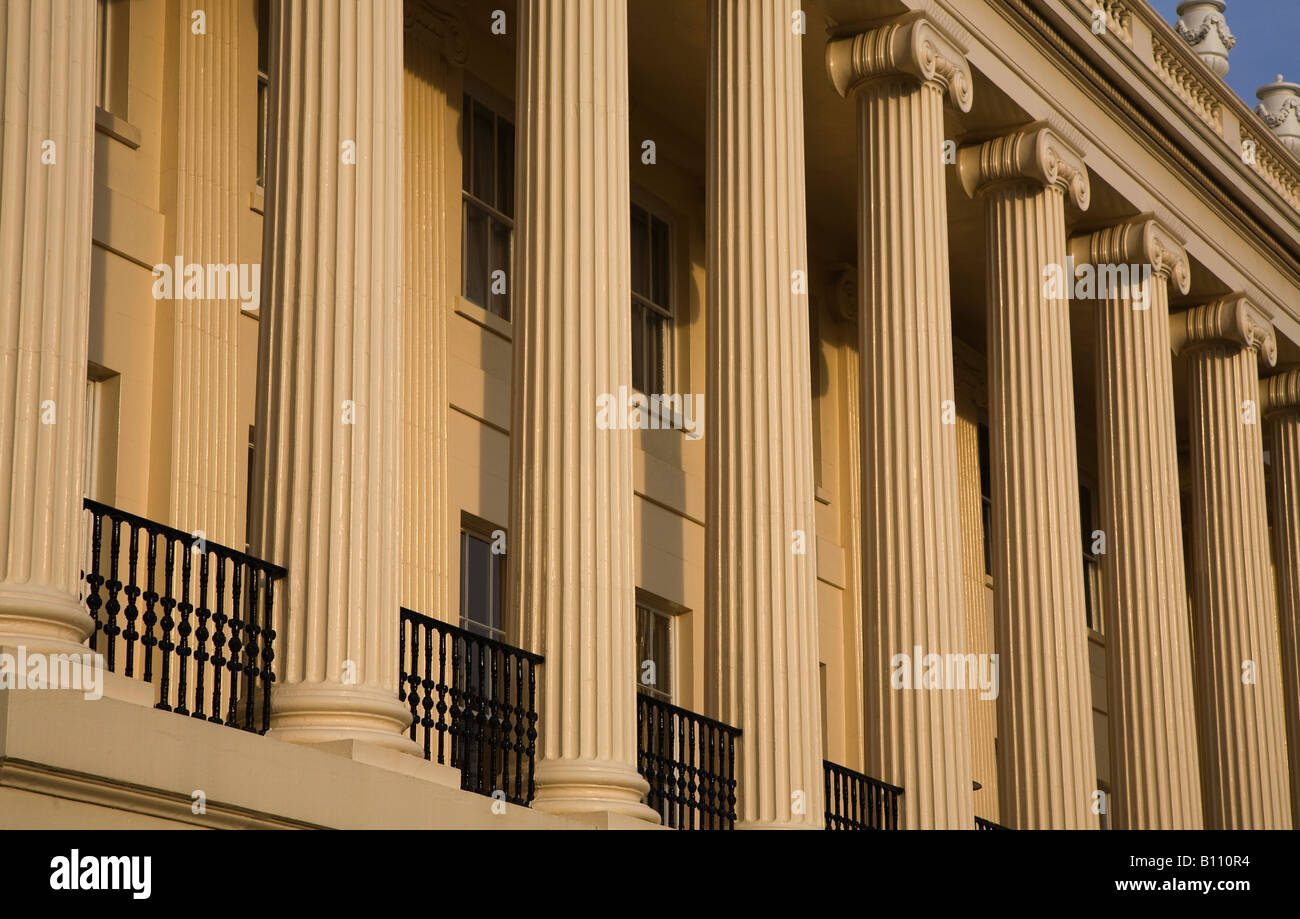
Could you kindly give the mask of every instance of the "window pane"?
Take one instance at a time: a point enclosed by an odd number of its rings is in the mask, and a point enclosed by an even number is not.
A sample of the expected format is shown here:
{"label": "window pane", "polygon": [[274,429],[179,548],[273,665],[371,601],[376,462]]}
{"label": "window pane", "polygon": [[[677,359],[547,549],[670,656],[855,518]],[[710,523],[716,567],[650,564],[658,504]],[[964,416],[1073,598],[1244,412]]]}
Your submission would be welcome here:
{"label": "window pane", "polygon": [[632,291],[646,297],[650,297],[649,282],[649,215],[642,209],[633,205],[631,217],[631,277]]}
{"label": "window pane", "polygon": [[646,320],[645,343],[646,357],[645,375],[646,393],[664,393],[664,336],[665,322],[662,316],[647,308],[645,312]]}
{"label": "window pane", "polygon": [[473,124],[473,194],[485,202],[495,206],[494,181],[494,119],[492,111],[479,103],[475,102]]}
{"label": "window pane", "polygon": [[268,85],[260,76],[258,82],[258,94],[257,98],[258,108],[257,149],[257,181],[259,185],[265,186],[266,182],[267,152],[266,141],[268,109]]}
{"label": "window pane", "polygon": [[645,377],[644,345],[643,324],[643,307],[634,301],[632,307],[631,328],[632,336],[632,384],[634,388],[644,393],[648,392]]}
{"label": "window pane", "polygon": [[258,26],[258,70],[263,73],[267,73],[269,69],[269,46],[270,18],[269,11],[271,0],[258,0],[257,8]]}
{"label": "window pane", "polygon": [[510,317],[510,282],[511,260],[510,250],[511,236],[510,228],[493,217],[491,221],[491,256],[489,267],[490,275],[500,270],[505,273],[505,285],[503,293],[494,293],[492,288],[501,289],[496,281],[489,279],[489,293],[488,310],[508,321]]}
{"label": "window pane", "polygon": [[504,119],[498,119],[497,128],[497,208],[507,216],[513,217],[514,169],[514,126]]}
{"label": "window pane", "polygon": [[669,250],[669,236],[667,223],[655,217],[652,222],[652,245],[651,252],[652,286],[651,299],[658,305],[666,309],[670,307],[669,294],[669,281],[671,261]]}
{"label": "window pane", "polygon": [[463,294],[469,301],[486,308],[488,304],[488,263],[489,259],[488,244],[488,216],[475,205],[467,201],[464,204],[463,246],[465,254],[464,265]]}
{"label": "window pane", "polygon": [[472,190],[473,133],[470,128],[472,116],[473,104],[470,95],[464,94],[462,102],[462,190],[468,192]]}
{"label": "window pane", "polygon": [[491,627],[495,617],[491,609],[492,593],[492,568],[490,544],[468,533],[462,533],[462,583],[461,606],[462,627],[468,628],[482,634],[482,630],[472,628],[476,624]]}
{"label": "window pane", "polygon": [[[671,700],[671,679],[672,667],[669,617],[647,607],[637,605],[637,674],[638,688],[666,700]],[[654,666],[648,668],[647,661]]]}

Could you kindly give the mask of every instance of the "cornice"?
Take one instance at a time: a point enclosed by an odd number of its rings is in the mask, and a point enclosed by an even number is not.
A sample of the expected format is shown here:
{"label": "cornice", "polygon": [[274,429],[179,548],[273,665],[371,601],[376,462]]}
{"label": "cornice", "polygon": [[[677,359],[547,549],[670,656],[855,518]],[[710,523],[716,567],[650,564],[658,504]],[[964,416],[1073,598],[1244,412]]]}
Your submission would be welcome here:
{"label": "cornice", "polygon": [[446,58],[453,66],[462,66],[467,62],[468,50],[466,35],[459,14],[441,8],[431,0],[404,0],[404,24],[405,32],[420,41],[427,42]]}
{"label": "cornice", "polygon": [[1087,263],[1098,265],[1131,264],[1150,265],[1153,274],[1157,274],[1172,282],[1181,294],[1190,292],[1191,277],[1190,264],[1183,242],[1176,232],[1152,214],[1146,214],[1129,221],[1088,234],[1073,237],[1070,241],[1070,252],[1078,264]]}
{"label": "cornice", "polygon": [[963,112],[970,111],[973,99],[973,83],[964,45],[933,17],[921,12],[914,12],[863,31],[834,38],[827,43],[826,62],[829,77],[838,94],[845,96],[884,78],[902,75],[911,76],[923,84],[933,84],[948,95],[955,106]]}
{"label": "cornice", "polygon": [[995,186],[1010,182],[1037,182],[1048,188],[1055,187],[1071,196],[1080,209],[1087,210],[1090,198],[1090,186],[1087,168],[1081,150],[1065,140],[1057,130],[1042,122],[982,143],[965,147],[958,151],[958,171],[963,187],[972,198]]}
{"label": "cornice", "polygon": [[1221,343],[1228,343],[1255,350],[1267,366],[1275,366],[1277,361],[1277,344],[1273,326],[1267,316],[1251,303],[1245,295],[1236,293],[1174,315],[1170,317],[1171,344],[1176,355],[1203,345]]}

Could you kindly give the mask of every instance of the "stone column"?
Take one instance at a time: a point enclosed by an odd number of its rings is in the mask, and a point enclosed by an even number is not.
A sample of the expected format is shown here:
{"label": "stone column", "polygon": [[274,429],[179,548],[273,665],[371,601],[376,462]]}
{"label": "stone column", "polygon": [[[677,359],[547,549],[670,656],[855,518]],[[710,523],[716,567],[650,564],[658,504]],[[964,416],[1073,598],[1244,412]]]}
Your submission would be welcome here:
{"label": "stone column", "polygon": [[0,497],[0,644],[64,651],[76,649],[90,634],[92,623],[80,599],[82,556],[83,442],[89,320],[89,295],[94,146],[95,74],[95,0],[0,0],[0,273]]}
{"label": "stone column", "polygon": [[1063,274],[1066,262],[1065,199],[1068,193],[1081,210],[1089,204],[1089,178],[1079,150],[1051,128],[1041,124],[959,151],[958,166],[966,192],[985,199],[987,219],[987,317],[996,645],[1001,679],[998,701],[1000,811],[1002,824],[1019,829],[1097,827],[1093,806],[1096,778],[1082,575],[1079,496],[1068,299],[1064,290],[1052,291],[1044,282],[1052,270]]}
{"label": "stone column", "polygon": [[402,524],[400,597],[402,605],[437,619],[450,615],[448,594],[450,559],[447,511],[446,366],[449,295],[447,272],[448,219],[459,219],[458,201],[451,199],[447,162],[449,145],[457,143],[448,130],[448,92],[455,69],[466,62],[465,36],[457,17],[424,0],[406,3],[404,55],[405,224],[402,427]]}
{"label": "stone column", "polygon": [[[201,530],[208,540],[242,547],[245,536],[240,492],[247,432],[239,432],[238,407],[240,290],[227,279],[226,291],[205,290],[205,299],[160,301],[158,315],[172,319],[159,325],[171,338],[170,434],[164,446],[169,462],[169,521],[184,530]],[[232,265],[239,264],[239,228],[248,190],[240,185],[238,171],[240,151],[235,130],[241,84],[238,35],[241,4],[235,0],[205,0],[206,33],[192,34],[189,13],[176,17],[170,40],[175,43],[175,93],[170,98],[176,167],[164,189],[164,209],[168,215],[165,265]],[[183,277],[172,276],[177,294],[185,284]]]}
{"label": "stone column", "polygon": [[1260,406],[1268,425],[1271,444],[1271,457],[1274,554],[1281,647],[1282,680],[1289,761],[1292,825],[1300,825],[1300,370],[1292,370],[1261,382]]}
{"label": "stone column", "polygon": [[[979,446],[980,408],[986,407],[983,362],[980,356],[963,343],[957,343],[954,353],[958,482],[961,528],[963,603],[967,652],[979,655],[996,654],[994,637],[993,598],[986,584],[984,551],[985,533]],[[987,698],[983,690],[967,692],[971,738],[971,763],[974,812],[980,818],[998,822],[999,816],[996,743],[996,698]]]}
{"label": "stone column", "polygon": [[273,5],[263,319],[261,325],[255,468],[255,554],[288,568],[287,586],[277,598],[277,682],[272,696],[272,733],[291,742],[361,740],[414,751],[404,733],[410,713],[398,700],[398,559],[401,519],[399,464],[402,383],[403,21],[401,0],[288,0]]}
{"label": "stone column", "polygon": [[807,274],[801,40],[789,27],[798,0],[710,0],[706,339],[708,369],[705,436],[707,461],[706,620],[709,624],[707,660],[716,662],[717,677],[708,680],[714,715],[743,731],[739,746],[737,824],[744,827],[824,828],[815,546],[816,539],[807,286],[792,293],[794,271]]}
{"label": "stone column", "polygon": [[1203,826],[1197,754],[1190,639],[1183,551],[1168,304],[1171,279],[1185,295],[1190,287],[1190,266],[1181,243],[1169,228],[1152,217],[1144,217],[1071,240],[1071,254],[1078,265],[1091,265],[1096,275],[1096,362],[1101,524],[1107,542],[1102,557],[1109,692],[1110,757],[1114,767],[1110,799],[1111,825],[1117,829],[1199,829]]}
{"label": "stone column", "polygon": [[1270,321],[1241,295],[1232,295],[1170,317],[1171,343],[1175,352],[1188,354],[1192,462],[1193,624],[1205,825],[1209,829],[1291,828],[1281,692],[1282,684],[1268,534],[1259,401],[1258,360],[1276,364],[1276,341]]}
{"label": "stone column", "polygon": [[658,822],[658,816],[639,801],[649,788],[636,769],[633,454],[632,431],[598,424],[600,406],[631,379],[629,163],[626,0],[521,0],[518,13],[517,68],[518,153],[514,363],[511,438],[511,510],[508,560],[510,611],[522,617],[523,646],[543,654],[535,808],[554,813],[610,812]]}
{"label": "stone column", "polygon": [[967,828],[973,825],[969,716],[964,693],[893,684],[896,669],[910,675],[915,663],[898,665],[899,656],[964,653],[960,531],[953,418],[953,368],[943,143],[943,105],[946,95],[964,112],[972,106],[972,83],[963,48],[940,22],[911,14],[873,30],[832,40],[827,49],[828,74],[841,95],[856,95],[858,120],[860,327],[862,372],[862,515],[874,536],[864,542],[864,693],[867,772],[906,789],[903,825],[914,828]]}

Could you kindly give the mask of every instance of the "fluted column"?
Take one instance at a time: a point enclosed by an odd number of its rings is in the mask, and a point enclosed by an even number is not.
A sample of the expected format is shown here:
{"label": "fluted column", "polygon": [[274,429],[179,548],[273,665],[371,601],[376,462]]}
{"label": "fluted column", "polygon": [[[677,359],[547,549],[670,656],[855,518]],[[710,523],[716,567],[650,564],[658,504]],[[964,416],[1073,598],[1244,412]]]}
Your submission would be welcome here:
{"label": "fluted column", "polygon": [[864,541],[864,696],[867,768],[872,775],[905,788],[904,825],[916,828],[966,828],[973,825],[969,716],[965,695],[947,688],[894,687],[898,656],[965,653],[955,430],[943,417],[954,395],[943,142],[943,105],[946,95],[964,112],[972,106],[972,84],[963,49],[942,23],[912,14],[871,31],[833,40],[827,47],[828,74],[841,95],[856,95],[858,133],[861,378],[862,514],[874,537]]}
{"label": "fluted column", "polygon": [[[164,196],[170,199],[166,264],[231,265],[239,263],[239,226],[247,190],[240,185],[238,170],[240,151],[236,131],[241,83],[238,38],[240,3],[236,0],[206,0],[206,33],[193,34],[189,15],[177,16],[171,31],[177,57],[172,116],[175,133],[176,169]],[[240,291],[227,289],[223,298],[207,289],[208,298],[161,303],[162,315],[170,314],[172,343],[171,432],[164,448],[170,452],[170,521],[185,530],[202,530],[208,539],[231,545],[244,544],[243,508],[239,499],[243,452],[248,439],[238,426]],[[178,289],[183,279],[172,278]]]}
{"label": "fluted column", "polygon": [[449,615],[450,533],[447,516],[447,405],[446,378],[448,297],[447,220],[459,218],[458,201],[451,200],[447,161],[452,139],[447,136],[447,95],[454,68],[466,63],[465,35],[457,17],[426,0],[406,3],[404,83],[404,129],[405,228],[402,414],[402,523],[400,599],[403,606],[440,619]]}
{"label": "fluted column", "polygon": [[1289,762],[1292,826],[1300,825],[1300,370],[1292,370],[1261,382],[1260,405],[1269,426],[1271,452],[1274,564],[1276,577],[1284,705]]}
{"label": "fluted column", "polygon": [[[992,597],[986,585],[984,553],[985,536],[979,441],[979,411],[986,404],[983,370],[971,349],[959,344],[955,351],[957,471],[961,532],[963,607],[967,651],[978,656],[996,654]],[[996,699],[979,690],[967,693],[970,722],[973,801],[975,816],[997,822],[1000,816],[998,799]]]}
{"label": "fluted column", "polygon": [[84,412],[88,342],[95,88],[95,0],[0,1],[0,488],[0,643],[70,651],[90,635],[91,621],[80,600]]}
{"label": "fluted column", "polygon": [[405,750],[414,748],[403,735],[411,715],[396,699],[400,504],[399,462],[402,383],[402,23],[401,0],[285,0],[272,6],[268,184],[258,388],[255,509],[257,554],[288,568],[287,586],[277,598],[277,674],[272,700],[272,734],[302,743],[358,738]]}
{"label": "fluted column", "polygon": [[1190,287],[1190,266],[1181,243],[1167,226],[1148,216],[1071,240],[1071,254],[1079,265],[1091,264],[1099,279],[1113,278],[1123,269],[1127,283],[1108,282],[1096,290],[1096,363],[1101,521],[1107,544],[1102,555],[1110,705],[1111,823],[1117,829],[1202,828],[1186,581],[1184,571],[1168,303],[1170,280],[1185,294]]}
{"label": "fluted column", "polygon": [[1079,496],[1068,298],[1045,287],[1045,270],[1066,264],[1065,199],[1067,192],[1081,210],[1089,204],[1089,179],[1079,151],[1046,125],[1035,126],[959,151],[959,171],[967,193],[984,198],[987,217],[987,319],[996,647],[1000,656],[1001,685],[998,700],[1001,823],[1017,829],[1096,827],[1098,821],[1092,808],[1096,777],[1081,560]]}
{"label": "fluted column", "polygon": [[511,440],[511,522],[508,558],[510,610],[521,617],[525,647],[544,654],[535,808],[555,813],[612,812],[659,821],[640,800],[649,787],[636,770],[633,455],[632,431],[598,426],[598,400],[631,383],[629,163],[626,0],[521,0],[518,13],[517,58],[518,164],[515,275],[516,302]]}
{"label": "fluted column", "polygon": [[1194,553],[1193,628],[1205,824],[1210,829],[1291,828],[1275,600],[1270,565],[1259,399],[1258,360],[1276,363],[1276,339],[1270,322],[1241,295],[1233,295],[1170,317],[1171,343],[1176,353],[1187,353],[1189,376],[1193,506],[1191,527]]}
{"label": "fluted column", "polygon": [[[736,818],[741,827],[823,828],[824,820],[816,593],[815,522],[807,292],[792,293],[793,271],[807,272],[802,86],[800,37],[788,28],[798,0],[710,0],[708,180],[706,460],[707,464],[706,616],[709,626],[707,659],[717,662],[717,678],[709,681],[714,715],[741,729]],[[795,531],[803,532],[803,549],[795,550]]]}

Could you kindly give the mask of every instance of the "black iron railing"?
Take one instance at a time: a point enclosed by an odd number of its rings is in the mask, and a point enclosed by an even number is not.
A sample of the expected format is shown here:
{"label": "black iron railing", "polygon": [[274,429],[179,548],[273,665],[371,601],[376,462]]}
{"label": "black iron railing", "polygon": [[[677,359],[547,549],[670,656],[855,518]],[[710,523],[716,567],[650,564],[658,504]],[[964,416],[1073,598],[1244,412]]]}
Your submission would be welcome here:
{"label": "black iron railing", "polygon": [[104,655],[106,669],[155,684],[159,698],[156,708],[263,734],[269,725],[275,632],[272,626],[274,584],[286,575],[286,570],[241,552],[86,498],[83,505],[90,515],[90,556],[85,576],[87,609],[94,622],[90,648]]}
{"label": "black iron railing", "polygon": [[733,829],[736,818],[735,748],[741,730],[638,692],[637,704],[638,770],[651,787],[645,803],[660,814],[664,826],[680,829]]}
{"label": "black iron railing", "polygon": [[403,608],[400,613],[400,661],[399,698],[408,704],[411,713],[410,738],[423,744],[424,758],[450,764],[461,771],[461,788],[490,796],[499,791],[512,803],[526,805],[533,799],[537,724],[537,670],[544,658]]}
{"label": "black iron railing", "polygon": [[899,826],[900,802],[903,789],[831,762],[824,760],[826,830],[896,830]]}
{"label": "black iron railing", "polygon": [[976,816],[974,821],[976,830],[1007,830],[1008,828],[992,821]]}

